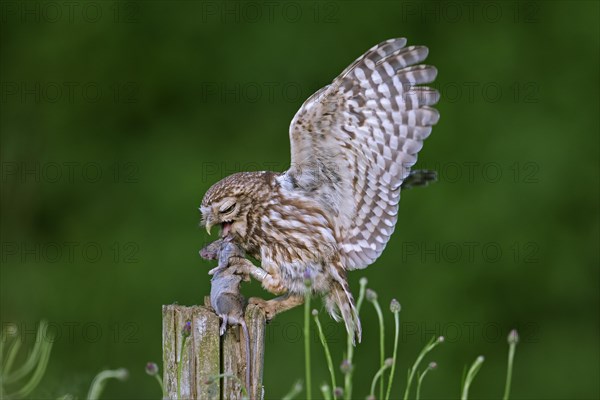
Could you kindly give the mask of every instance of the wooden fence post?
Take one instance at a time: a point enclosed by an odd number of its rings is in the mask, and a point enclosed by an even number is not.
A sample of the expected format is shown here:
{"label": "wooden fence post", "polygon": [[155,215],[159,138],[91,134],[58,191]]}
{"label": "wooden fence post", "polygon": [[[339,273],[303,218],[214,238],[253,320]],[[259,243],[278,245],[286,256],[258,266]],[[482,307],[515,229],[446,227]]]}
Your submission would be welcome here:
{"label": "wooden fence post", "polygon": [[[246,362],[245,339],[239,326],[229,327],[223,338],[219,336],[219,319],[209,307],[199,306],[165,305],[163,309],[163,381],[166,399],[178,399],[178,372],[180,368],[180,399],[206,399],[225,400],[242,398],[241,386],[245,384]],[[264,313],[258,307],[248,306],[245,315],[251,342],[251,387],[249,391],[251,399],[261,400],[264,392],[262,382],[264,355],[265,321]],[[191,322],[190,336],[186,340],[185,348],[182,354],[183,330],[187,321]],[[224,378],[214,379],[221,374],[225,374]]]}

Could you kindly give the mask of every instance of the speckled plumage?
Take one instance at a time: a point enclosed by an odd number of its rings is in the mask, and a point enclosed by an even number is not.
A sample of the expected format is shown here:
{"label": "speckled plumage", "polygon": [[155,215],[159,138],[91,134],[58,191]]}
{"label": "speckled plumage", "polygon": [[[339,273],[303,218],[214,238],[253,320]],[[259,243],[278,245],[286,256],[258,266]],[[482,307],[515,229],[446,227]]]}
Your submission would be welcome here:
{"label": "speckled plumage", "polygon": [[438,73],[434,67],[414,64],[424,61],[429,51],[423,46],[405,47],[406,39],[391,39],[374,47],[360,57],[329,85],[318,91],[303,104],[290,125],[291,167],[285,173],[263,172],[243,172],[229,176],[212,186],[204,196],[201,209],[206,227],[221,223],[223,236],[230,236],[250,255],[261,262],[262,271],[250,264],[244,272],[261,280],[265,288],[273,293],[288,294],[284,298],[268,302],[256,300],[272,314],[301,303],[305,289],[305,278],[310,278],[312,292],[324,295],[329,312],[337,320],[339,310],[349,332],[360,336],[360,324],[346,279],[346,271],[366,267],[375,261],[383,251],[395,227],[401,186],[416,161],[424,140],[440,116],[431,106],[439,100],[437,90],[417,85],[432,82]]}

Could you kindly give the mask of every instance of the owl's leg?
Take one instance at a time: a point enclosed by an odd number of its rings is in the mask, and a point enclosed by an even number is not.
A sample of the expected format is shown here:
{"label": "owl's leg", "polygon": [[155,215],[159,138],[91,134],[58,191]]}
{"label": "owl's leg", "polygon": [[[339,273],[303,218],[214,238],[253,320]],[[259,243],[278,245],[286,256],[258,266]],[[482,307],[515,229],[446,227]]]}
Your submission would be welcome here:
{"label": "owl's leg", "polygon": [[253,278],[262,283],[263,288],[273,294],[280,295],[287,292],[287,288],[283,286],[279,274],[270,274],[263,269],[256,266],[251,262],[244,258],[235,257],[230,259],[231,267],[236,268],[235,272],[239,274],[248,275],[252,276]]}
{"label": "owl's leg", "polygon": [[229,258],[229,263],[228,268],[233,268],[235,273],[243,276],[245,281],[250,281],[250,276],[257,280],[261,281],[263,275],[267,273],[263,270],[257,267],[248,260],[242,257],[236,257],[238,256]]}
{"label": "owl's leg", "polygon": [[273,318],[279,313],[283,312],[300,305],[304,303],[304,297],[301,295],[287,294],[270,300],[266,300],[259,298],[253,297],[249,299],[249,304],[253,304],[256,305],[265,311],[265,313],[267,320],[271,320]]}
{"label": "owl's leg", "polygon": [[270,274],[263,270],[262,269],[264,275],[261,281],[263,288],[273,294],[277,295],[281,295],[287,292],[288,290],[283,284],[280,274],[276,272]]}

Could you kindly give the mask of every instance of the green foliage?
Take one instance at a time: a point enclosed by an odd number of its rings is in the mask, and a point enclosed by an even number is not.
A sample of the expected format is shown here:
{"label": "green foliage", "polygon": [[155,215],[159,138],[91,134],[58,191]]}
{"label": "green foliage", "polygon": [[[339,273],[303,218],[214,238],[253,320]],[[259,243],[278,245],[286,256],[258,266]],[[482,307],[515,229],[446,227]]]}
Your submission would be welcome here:
{"label": "green foliage", "polygon": [[484,361],[484,356],[478,356],[471,366],[468,371],[463,382],[461,392],[461,400],[467,400],[470,387],[475,377],[479,371]]}
{"label": "green foliage", "polygon": [[[13,366],[23,341],[16,325],[7,325],[0,333],[0,394],[3,399],[18,399],[29,398],[40,382],[46,371],[52,347],[56,336],[48,330],[48,323],[45,319],[39,323],[34,346],[23,364],[14,370]],[[87,396],[87,400],[98,400],[103,391],[108,380],[113,379],[126,380],[129,376],[127,369],[122,368],[115,370],[103,370],[95,376],[90,386]],[[65,394],[57,399],[62,400],[70,400],[74,398],[71,394]],[[12,343],[4,360],[4,350],[6,343]],[[153,371],[156,376],[158,371]]]}
{"label": "green foliage", "polygon": [[[337,394],[335,389],[337,388],[335,373],[334,369],[331,355],[327,341],[325,336],[319,319],[317,310],[313,310],[312,313],[319,336],[325,355],[330,375],[331,383],[331,393],[333,396],[333,400],[337,399]],[[323,391],[323,385],[322,387],[322,393]]]}
{"label": "green foliage", "polygon": [[[413,381],[417,377],[417,384],[415,396],[416,400],[420,399],[423,381],[428,372],[437,368],[437,363],[431,361],[423,371],[419,373],[419,367],[424,358],[439,345],[445,341],[443,336],[431,338],[418,355],[412,366],[407,370],[407,380],[404,392],[403,399],[408,400],[410,395]],[[371,382],[369,395],[365,397],[369,400],[376,399],[375,392],[377,383],[383,380],[386,370],[391,369],[385,399],[389,399],[391,395],[394,368],[397,362],[397,354],[400,304],[394,299],[390,306],[390,311],[394,314],[395,324],[395,330],[394,353],[392,358],[387,358],[380,365]],[[328,400],[337,398],[335,373],[328,344],[318,317],[318,310],[313,310],[314,321],[321,341],[330,375],[332,386],[323,383],[320,388],[324,399]],[[503,400],[509,400],[510,385],[515,351],[519,338],[516,330],[511,330],[508,336],[509,351],[506,380]],[[479,356],[470,367],[463,378],[460,395],[461,400],[468,400],[469,390],[484,361],[484,356]],[[360,279],[361,288],[357,305],[358,313],[365,297],[373,303],[380,322],[380,329],[383,328],[383,315],[377,301],[377,295],[375,291],[366,288],[367,279]],[[343,359],[341,370],[345,377],[345,399],[351,398],[352,388],[352,372],[354,368],[352,361],[353,351],[348,351],[350,358]],[[312,371],[310,363],[306,362],[307,368],[306,376],[307,380],[311,379]],[[308,325],[309,320],[305,318],[305,329]],[[349,336],[347,340],[350,344],[353,339]],[[310,307],[310,299],[306,302]],[[446,395],[451,395],[449,390]],[[309,354],[308,350],[305,354]]]}
{"label": "green foliage", "polygon": [[[413,380],[417,373],[420,364],[424,357],[438,345],[444,342],[444,336],[436,337],[432,337],[431,339],[419,354],[416,360],[413,365],[408,371],[408,375],[406,387],[404,394],[404,400],[407,400],[409,396],[411,387]],[[418,380],[422,381],[422,378]]]}
{"label": "green foliage", "polygon": [[311,370],[311,366],[310,333],[310,315],[311,311],[310,307],[311,303],[311,283],[310,276],[305,278],[305,285],[306,287],[304,299],[304,340],[305,362],[305,374],[306,396],[306,400],[312,400]]}
{"label": "green foliage", "polygon": [[[30,395],[39,384],[45,372],[49,359],[54,339],[54,335],[48,331],[48,322],[43,319],[39,324],[33,349],[29,353],[24,363],[19,367],[15,368],[14,364],[22,344],[23,340],[16,325],[8,325],[1,330],[0,337],[0,393],[2,398],[24,398]],[[10,343],[6,356],[4,358],[4,347],[6,343]]]}
{"label": "green foliage", "polygon": [[292,387],[288,393],[282,397],[282,400],[291,400],[295,398],[302,392],[303,388],[303,387],[300,381],[297,381]]}
{"label": "green foliage", "polygon": [[153,376],[156,380],[159,386],[164,398],[164,388],[162,378],[160,372],[160,370],[157,364],[153,362],[148,362],[146,365],[146,373],[151,376]]}
{"label": "green foliage", "polygon": [[106,384],[110,379],[115,379],[123,381],[127,379],[129,375],[128,371],[123,368],[113,370],[106,370],[102,371],[96,375],[92,383],[87,396],[87,400],[98,400],[103,392]]}

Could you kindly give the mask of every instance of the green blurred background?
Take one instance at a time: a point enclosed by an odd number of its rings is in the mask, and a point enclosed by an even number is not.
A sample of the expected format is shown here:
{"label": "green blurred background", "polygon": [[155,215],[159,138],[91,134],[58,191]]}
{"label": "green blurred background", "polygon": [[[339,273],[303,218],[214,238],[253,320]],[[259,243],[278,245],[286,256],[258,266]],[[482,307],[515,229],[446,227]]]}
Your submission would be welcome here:
{"label": "green blurred background", "polygon": [[[599,212],[599,35],[599,2],[317,2],[261,3],[196,1],[84,2],[3,1],[0,32],[2,199],[1,324],[17,323],[31,347],[37,320],[48,319],[58,336],[46,375],[35,395],[42,399],[69,393],[84,396],[94,375],[104,368],[127,367],[131,379],[107,385],[106,398],[160,398],[158,387],[143,371],[147,360],[161,360],[161,304],[198,304],[209,291],[208,262],[199,259],[198,250],[210,239],[199,225],[198,206],[206,189],[219,179],[238,170],[285,169],[289,163],[288,123],[305,98],[332,79],[366,49],[383,40],[401,36],[430,48],[428,63],[437,66],[441,119],[420,155],[418,166],[439,170],[440,182],[402,195],[398,227],[382,257],[367,270],[349,274],[354,292],[362,275],[377,292],[386,312],[388,351],[392,344],[390,302],[395,296],[403,305],[396,397],[400,396],[408,366],[431,335],[444,334],[448,340],[431,355],[440,367],[426,379],[423,398],[457,398],[463,367],[482,353],[487,359],[471,391],[473,398],[499,398],[503,389],[509,329],[517,327],[522,335],[516,357],[513,397],[521,399],[591,399],[599,397]],[[301,308],[279,316],[269,327],[264,380],[268,399],[280,398],[303,373]],[[374,309],[366,303],[363,314],[364,337],[356,356],[356,398],[364,398],[378,365],[378,331]],[[337,365],[345,345],[344,327],[323,318]],[[328,377],[324,358],[314,338],[314,381],[318,385]],[[257,284],[243,288],[247,296],[263,293]]]}

